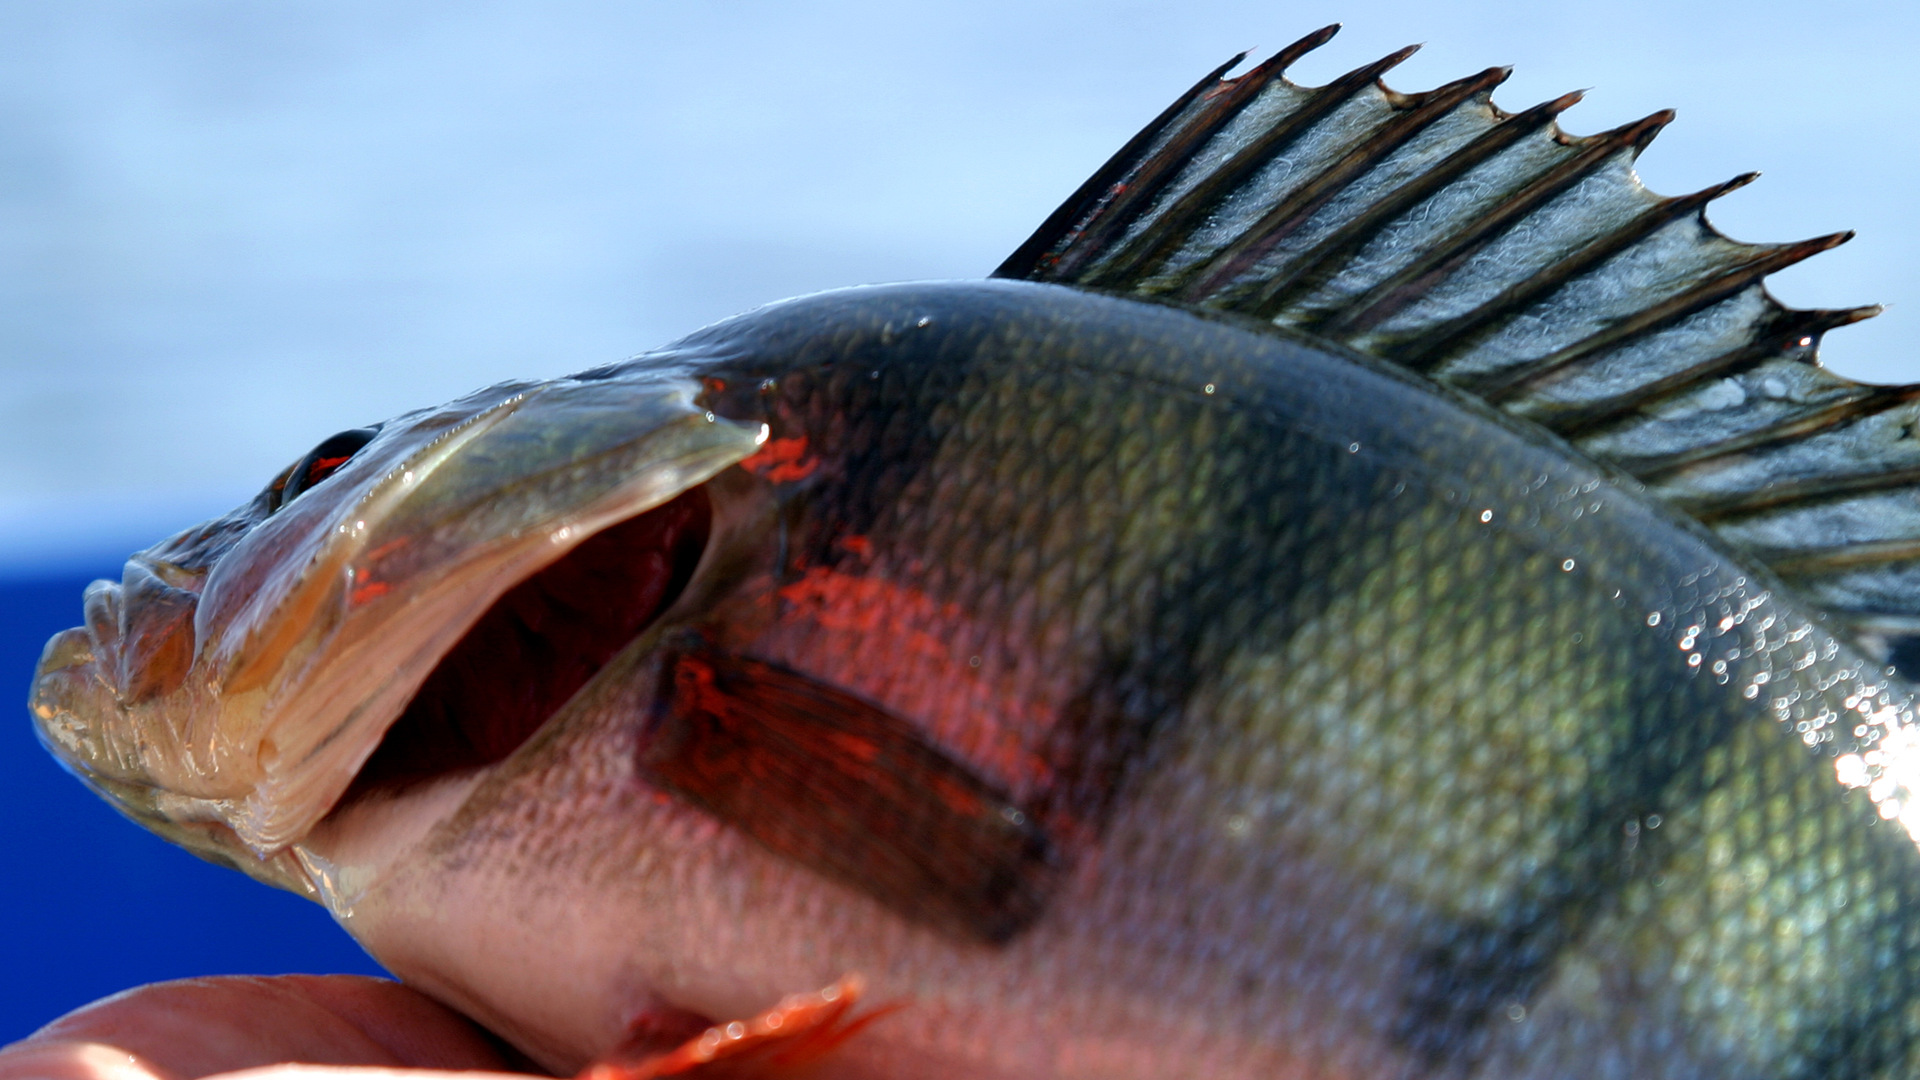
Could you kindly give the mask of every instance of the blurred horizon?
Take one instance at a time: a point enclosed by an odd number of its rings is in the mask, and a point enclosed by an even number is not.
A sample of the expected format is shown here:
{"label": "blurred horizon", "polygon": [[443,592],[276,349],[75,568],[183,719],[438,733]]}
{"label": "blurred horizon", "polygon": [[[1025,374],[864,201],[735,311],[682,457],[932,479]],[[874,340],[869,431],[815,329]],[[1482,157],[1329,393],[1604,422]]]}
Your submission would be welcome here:
{"label": "blurred horizon", "polygon": [[550,377],[647,350],[740,310],[795,294],[862,282],[982,276],[1113,150],[1197,76],[1242,48],[1264,54],[1329,21],[1347,28],[1291,74],[1317,83],[1411,41],[1427,46],[1387,78],[1398,89],[1422,89],[1496,63],[1515,66],[1495,100],[1513,110],[1579,86],[1595,88],[1562,122],[1589,133],[1675,106],[1681,118],[1641,160],[1654,190],[1683,193],[1756,167],[1769,175],[1713,206],[1715,224],[1739,239],[1782,241],[1857,227],[1858,240],[1772,278],[1776,293],[1801,307],[1889,303],[1888,315],[1831,335],[1825,357],[1840,370],[1875,381],[1920,377],[1906,346],[1920,240],[1905,182],[1920,161],[1920,132],[1904,115],[1904,59],[1920,40],[1920,10],[1883,0],[1805,4],[1625,3],[1563,10],[1485,0],[1435,7],[1402,2],[1196,3],[734,4],[688,9],[633,3],[278,3],[88,0],[48,7],[0,2],[0,357],[9,388],[0,405],[0,570],[55,571],[136,549],[238,503],[323,436],[511,377]]}

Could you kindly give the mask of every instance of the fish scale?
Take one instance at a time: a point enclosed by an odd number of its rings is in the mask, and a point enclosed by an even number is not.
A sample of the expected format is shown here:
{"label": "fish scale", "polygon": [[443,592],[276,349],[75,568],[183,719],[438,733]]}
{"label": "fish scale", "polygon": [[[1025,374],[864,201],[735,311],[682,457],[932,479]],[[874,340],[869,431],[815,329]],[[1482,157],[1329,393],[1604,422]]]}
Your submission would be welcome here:
{"label": "fish scale", "polygon": [[889,1010],[829,1059],[848,1077],[1896,1079],[1920,1075],[1920,746],[1910,670],[1920,650],[1914,387],[1860,387],[1816,366],[1819,335],[1873,311],[1791,311],[1764,293],[1764,275],[1845,239],[1747,245],[1714,232],[1703,207],[1751,176],[1675,199],[1640,187],[1631,162],[1671,114],[1576,138],[1553,121],[1577,94],[1510,115],[1490,101],[1504,68],[1410,95],[1377,81],[1408,49],[1316,88],[1283,77],[1332,27],[1235,78],[1212,72],[1101,168],[989,280],[842,290],[766,306],[630,360],[546,383],[509,384],[329,439],[233,514],[133,556],[124,579],[88,591],[88,624],[49,643],[31,700],[44,743],[126,814],[199,853],[320,901],[394,973],[473,1016],[553,1071],[574,1070],[647,1031],[755,1015],[800,990],[861,985]]}

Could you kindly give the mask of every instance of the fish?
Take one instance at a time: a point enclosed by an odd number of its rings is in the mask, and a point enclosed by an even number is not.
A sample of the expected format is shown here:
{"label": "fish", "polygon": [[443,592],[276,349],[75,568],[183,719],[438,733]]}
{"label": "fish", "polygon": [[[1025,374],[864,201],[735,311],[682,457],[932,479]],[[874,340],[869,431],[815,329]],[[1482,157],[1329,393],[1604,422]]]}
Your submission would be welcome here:
{"label": "fish", "polygon": [[1848,238],[1747,245],[1714,230],[1705,208],[1751,175],[1678,198],[1648,192],[1632,164],[1671,113],[1582,137],[1558,128],[1572,94],[1511,114],[1491,102],[1501,67],[1415,94],[1381,81],[1409,48],[1313,88],[1284,77],[1334,26],[1242,71],[1239,56],[1199,80],[1086,181],[987,280],[860,287],[780,301],[571,378],[507,383],[322,440],[234,512],[160,542],[84,593],[84,624],[48,642],[29,701],[38,736],[65,766],[130,818],[202,856],[318,901],[391,972],[481,1022],[546,1070],[621,1077],[805,1026],[834,1075],[874,1077],[1893,1078],[1920,1076],[1919,388],[1857,384],[1818,365],[1821,337],[1878,309],[1791,310],[1765,292],[1765,277]]}

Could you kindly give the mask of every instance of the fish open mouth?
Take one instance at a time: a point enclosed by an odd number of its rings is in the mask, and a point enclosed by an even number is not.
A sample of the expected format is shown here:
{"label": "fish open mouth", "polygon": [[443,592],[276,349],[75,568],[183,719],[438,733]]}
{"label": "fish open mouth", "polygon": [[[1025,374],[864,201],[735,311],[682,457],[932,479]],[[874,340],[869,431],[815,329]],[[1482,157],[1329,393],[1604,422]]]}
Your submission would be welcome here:
{"label": "fish open mouth", "polygon": [[332,814],[363,800],[502,761],[532,737],[600,669],[674,603],[691,578],[709,541],[712,507],[703,486],[696,486],[666,503],[601,530],[502,595],[439,661],[362,767]]}

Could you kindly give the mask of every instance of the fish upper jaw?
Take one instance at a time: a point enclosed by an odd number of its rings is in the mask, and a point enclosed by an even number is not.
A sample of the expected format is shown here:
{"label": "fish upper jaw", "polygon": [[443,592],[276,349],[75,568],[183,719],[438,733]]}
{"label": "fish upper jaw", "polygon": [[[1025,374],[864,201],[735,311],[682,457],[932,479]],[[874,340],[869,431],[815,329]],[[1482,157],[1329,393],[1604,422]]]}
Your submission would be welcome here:
{"label": "fish upper jaw", "polygon": [[258,513],[200,567],[179,568],[166,557],[192,545],[175,538],[131,560],[121,583],[97,582],[88,592],[86,626],[55,635],[42,655],[30,702],[40,737],[56,757],[128,815],[199,852],[312,893],[284,850],[326,814],[440,658],[501,595],[599,531],[667,501],[752,453],[765,438],[764,426],[718,418],[695,401],[702,388],[681,363],[665,368],[633,363],[595,377],[499,387],[390,422],[341,469],[275,512]]}

